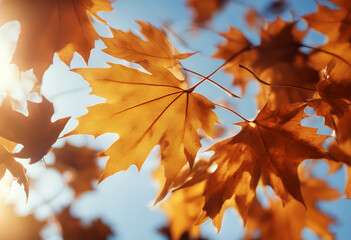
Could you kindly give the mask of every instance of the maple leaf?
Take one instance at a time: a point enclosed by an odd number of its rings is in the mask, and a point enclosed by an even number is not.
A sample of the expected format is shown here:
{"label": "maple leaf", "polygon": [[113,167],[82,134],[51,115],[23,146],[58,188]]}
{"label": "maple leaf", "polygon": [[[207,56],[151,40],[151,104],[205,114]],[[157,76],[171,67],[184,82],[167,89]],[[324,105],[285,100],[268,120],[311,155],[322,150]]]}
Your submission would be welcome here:
{"label": "maple leaf", "polygon": [[205,184],[204,182],[199,183],[199,184],[173,192],[171,196],[164,202],[162,202],[160,206],[165,213],[169,221],[169,226],[171,238],[169,239],[181,239],[181,237],[185,232],[190,236],[189,240],[200,236],[200,226],[198,225],[195,226],[196,221],[201,212],[202,207],[204,203],[204,200],[202,195]]}
{"label": "maple leaf", "polygon": [[22,158],[31,158],[31,163],[34,163],[40,160],[49,150],[56,141],[60,133],[65,126],[69,118],[60,119],[53,123],[51,122],[51,118],[54,112],[53,104],[43,97],[43,101],[39,103],[27,102],[29,115],[27,117],[20,113],[12,109],[9,99],[4,100],[0,108],[0,136],[1,136],[11,141],[22,144],[24,147],[20,152],[13,154],[15,157]]}
{"label": "maple leaf", "polygon": [[[351,117],[351,110],[349,110],[339,119],[337,127],[339,130],[338,138],[336,139],[337,141],[332,142],[330,146],[329,147],[329,151],[331,155],[335,158],[340,159],[340,161],[347,164],[346,169],[347,167],[347,177],[345,189],[346,196],[351,199],[351,129],[350,125]],[[337,164],[330,162],[331,166],[335,166]],[[342,166],[339,164],[338,169]]]}
{"label": "maple leaf", "polygon": [[348,54],[344,54],[351,50],[351,43],[330,43],[325,45],[316,51],[313,52],[309,60],[309,65],[321,72],[322,80],[317,86],[318,91],[320,96],[326,99],[330,99],[330,100],[343,98],[351,102],[350,90],[351,92],[351,58]]}
{"label": "maple leaf", "polygon": [[240,133],[233,137],[215,144],[209,150],[216,151],[211,159],[218,165],[216,171],[209,176],[205,190],[205,204],[203,208],[202,220],[204,221],[207,217],[215,218],[219,213],[225,201],[234,197],[235,202],[242,217],[245,223],[247,218],[247,214],[256,195],[256,188],[261,177],[264,184],[271,186],[277,195],[281,198],[284,203],[290,200],[290,195],[298,201],[304,204],[300,188],[300,183],[297,172],[298,165],[305,159],[329,158],[327,151],[322,147],[322,143],[329,137],[316,134],[316,129],[301,126],[300,121],[307,116],[303,111],[304,107],[304,103],[298,103],[285,106],[272,112],[267,106],[262,109],[254,121],[250,122],[239,123],[238,125],[242,126]]}
{"label": "maple leaf", "polygon": [[258,29],[262,27],[264,23],[264,18],[253,8],[249,8],[246,13],[245,15],[245,19],[246,23],[250,29]]}
{"label": "maple leaf", "polygon": [[[277,199],[270,199],[270,206],[267,208],[263,208],[257,199],[254,200],[251,208],[246,226],[247,231],[244,239],[259,239],[263,240],[267,239],[271,240],[292,239],[302,239],[302,230],[307,227],[317,234],[321,239],[334,239],[333,235],[328,229],[328,225],[336,222],[335,220],[321,211],[316,205],[318,201],[331,201],[340,197],[340,193],[336,190],[328,186],[325,181],[313,178],[311,178],[302,180],[301,188],[306,204],[306,209],[301,204],[294,200],[289,201],[284,207]],[[258,238],[255,237],[257,231],[260,233]],[[284,229],[283,231],[276,230],[277,228]]]}
{"label": "maple leaf", "polygon": [[[331,73],[331,69],[333,69],[331,78],[338,82],[342,79],[346,79],[350,76],[350,72],[348,69],[351,65],[351,58],[347,53],[351,48],[351,43],[347,42],[340,43],[336,43],[332,42],[333,43],[328,43],[311,52],[308,63],[310,66],[319,71],[323,70],[327,70],[328,73]],[[343,71],[347,71],[347,75],[345,76]]]}
{"label": "maple leaf", "polygon": [[[245,61],[245,57],[241,55],[254,47],[252,43],[241,33],[241,31],[234,27],[229,26],[229,31],[224,33],[219,34],[223,37],[226,38],[227,42],[223,44],[218,46],[218,50],[213,56],[214,58],[229,59],[235,54],[238,56],[225,66],[224,67],[225,71],[229,73],[233,73],[235,77],[235,81],[234,84],[241,87],[245,91],[246,84],[247,80],[246,79],[250,77],[249,73],[245,71],[237,71],[235,67],[235,63],[245,65],[251,61]],[[246,57],[250,59],[250,56]],[[250,54],[249,52],[245,54]]]}
{"label": "maple leaf", "polygon": [[68,172],[71,173],[71,177],[68,182],[69,186],[70,186],[74,189],[76,197],[85,192],[93,189],[92,185],[92,181],[98,179],[101,174],[101,171],[98,167],[96,163],[97,151],[86,147],[76,147],[70,144],[66,143],[62,148],[56,148],[52,151],[55,156],[55,163],[49,167],[55,168],[62,173]]}
{"label": "maple leaf", "polygon": [[0,207],[0,238],[8,240],[20,240],[37,239],[41,239],[40,232],[46,224],[46,221],[40,221],[36,219],[33,215],[21,216],[15,213],[13,205],[5,205],[1,204]]}
{"label": "maple leaf", "polygon": [[332,60],[327,66],[325,70],[325,81],[321,81],[317,86],[318,90],[320,96],[326,99],[330,99],[334,100],[339,99],[344,99],[349,101],[347,102],[351,102],[351,65],[345,64],[340,64],[342,63],[337,64]]}
{"label": "maple leaf", "polygon": [[15,160],[11,153],[6,150],[1,144],[0,147],[0,180],[2,179],[7,169],[16,180],[19,185],[23,185],[26,196],[28,200],[29,189],[29,186],[28,179],[26,175],[26,170],[23,165]]}
{"label": "maple leaf", "polygon": [[202,25],[211,20],[215,13],[219,11],[224,8],[224,7],[228,1],[229,0],[188,0],[188,2],[186,3],[189,8],[191,8],[194,13],[194,22],[198,25]]}
{"label": "maple leaf", "polygon": [[[339,121],[344,116],[346,112],[350,111],[351,95],[350,96],[351,88],[351,65],[347,62],[349,61],[348,57],[345,59],[338,58],[335,56],[324,56],[323,58],[321,53],[314,53],[313,59],[320,55],[322,58],[311,60],[315,63],[316,60],[321,62],[326,65],[321,71],[321,79],[317,86],[317,93],[312,100],[308,101],[307,105],[314,108],[317,115],[325,117],[325,124],[335,130],[337,140],[343,131],[337,127]],[[343,50],[349,49],[349,44],[342,44],[335,48],[337,53]],[[330,44],[326,49],[331,48]],[[345,128],[345,126],[341,126],[341,128]]]}
{"label": "maple leaf", "polygon": [[[209,176],[213,171],[213,167],[216,167],[213,161],[200,159],[194,164],[193,168],[183,168],[175,180],[173,186],[175,189],[170,197],[163,202],[160,206],[165,212],[169,220],[170,239],[175,239],[183,233],[182,237],[185,233],[191,237],[202,237],[198,234],[200,225],[202,222],[201,218],[202,208],[204,204],[204,198],[203,193]],[[214,218],[212,220],[213,225],[219,230],[221,227],[223,215],[226,209],[230,207],[236,208],[236,206],[225,202],[219,214]],[[160,173],[160,169],[154,172],[154,177],[162,182],[162,177]],[[180,209],[186,209],[186,212],[181,211]],[[177,208],[177,212],[173,210]]]}
{"label": "maple leaf", "polygon": [[217,51],[213,57],[215,58],[230,59],[235,54],[239,53],[241,54],[230,62],[233,64],[227,65],[227,68],[235,64],[239,64],[252,66],[256,71],[265,69],[275,64],[283,61],[284,62],[292,63],[295,59],[296,55],[302,54],[299,50],[302,40],[306,32],[295,30],[295,23],[288,23],[278,18],[276,21],[268,25],[267,29],[261,29],[260,33],[261,39],[261,45],[255,46],[237,29],[231,26],[229,32],[220,34],[222,37],[226,38],[227,42],[219,46]]}
{"label": "maple leaf", "polygon": [[40,79],[45,71],[52,63],[55,51],[62,61],[69,65],[73,57],[75,51],[79,53],[87,63],[90,54],[90,50],[94,47],[94,41],[100,39],[92,23],[91,17],[102,21],[96,14],[100,11],[108,11],[112,10],[111,3],[106,0],[83,0],[79,1],[61,0],[30,0],[3,0],[0,5],[0,14],[1,16],[0,25],[9,21],[18,20],[21,25],[21,31],[12,62],[19,66],[21,71],[29,70],[33,68],[34,74]]}
{"label": "maple leaf", "polygon": [[146,73],[120,65],[112,64],[110,68],[87,69],[80,69],[74,70],[89,82],[94,94],[107,99],[107,103],[102,103],[88,108],[88,114],[78,118],[79,125],[71,134],[90,134],[96,137],[105,133],[118,133],[119,139],[103,153],[110,157],[100,179],[100,181],[119,171],[128,169],[132,164],[140,169],[149,153],[156,145],[160,145],[161,151],[161,163],[167,180],[162,191],[156,201],[160,200],[165,196],[173,181],[186,163],[193,165],[196,154],[201,146],[197,130],[201,128],[208,135],[213,137],[214,131],[214,123],[219,121],[212,109],[215,105],[200,94],[193,93],[191,89],[187,90],[182,88],[183,83],[165,68],[145,63],[138,63],[151,74]]}
{"label": "maple leaf", "polygon": [[326,125],[332,129],[335,130],[336,138],[339,138],[340,133],[340,129],[337,126],[337,125],[339,121],[344,115],[348,110],[349,108],[348,104],[342,99],[331,99],[317,98],[309,101],[306,105],[313,108],[318,116],[321,116],[325,118],[325,125]]}
{"label": "maple leaf", "polygon": [[311,100],[305,105],[307,105],[315,109],[316,114],[325,118],[325,124],[334,130],[335,130],[336,138],[339,139],[340,135],[343,135],[343,125],[340,130],[338,126],[339,121],[343,118],[346,113],[350,111],[350,104],[351,98],[350,94],[351,88],[351,83],[343,82],[339,83],[332,81],[328,78],[329,79],[322,80],[317,86],[319,96],[321,96]]}
{"label": "maple leaf", "polygon": [[339,9],[331,9],[328,7],[318,4],[318,8],[317,12],[307,15],[303,17],[307,22],[310,27],[324,34],[329,37],[329,42],[351,42],[351,28],[350,24],[351,18],[351,4],[347,1],[341,0],[331,1],[342,7]]}
{"label": "maple leaf", "polygon": [[[205,186],[205,182],[208,175],[208,170],[212,163],[207,160],[199,159],[192,168],[188,167],[183,168],[174,181],[173,186],[176,190],[172,192],[172,195],[160,204],[161,209],[164,211],[168,219],[168,226],[162,229],[162,233],[168,236],[169,239],[201,239],[200,226],[196,225],[196,221],[201,212],[204,201],[202,194]],[[153,178],[162,184],[163,184],[165,180],[160,167],[153,174]]]}
{"label": "maple leaf", "polygon": [[[330,154],[335,158],[341,159],[342,163],[343,162],[349,163],[346,166],[346,178],[345,193],[347,198],[351,198],[351,146],[351,139],[348,139],[348,140],[336,142],[335,140],[331,145],[330,143],[329,150]],[[338,170],[343,166],[340,163],[330,162],[329,163],[329,164],[333,171]]]}
{"label": "maple leaf", "polygon": [[181,78],[183,77],[179,61],[193,55],[194,53],[179,54],[177,50],[170,44],[164,31],[158,29],[147,22],[137,21],[141,28],[140,32],[144,35],[147,41],[135,35],[130,31],[126,32],[120,30],[112,29],[111,30],[113,34],[113,38],[101,38],[107,47],[104,51],[112,56],[132,62],[148,61],[154,64],[168,68],[176,77]]}
{"label": "maple leaf", "polygon": [[93,240],[103,240],[107,239],[109,235],[113,233],[110,227],[103,223],[101,219],[97,219],[89,226],[84,226],[80,220],[80,219],[72,217],[70,213],[70,208],[65,208],[57,217],[58,222],[61,226],[62,235],[63,239],[72,240],[80,239]]}
{"label": "maple leaf", "polygon": [[[254,46],[240,31],[233,27],[226,33],[220,34],[228,41],[219,46],[217,51],[212,57],[219,58],[231,61],[224,67],[225,71],[234,75],[234,84],[241,87],[245,91],[248,80],[252,79],[251,74],[239,67],[239,64],[252,69],[255,73],[260,75],[268,84],[275,85],[295,85],[305,88],[313,89],[319,80],[318,71],[307,65],[308,61],[308,56],[299,50],[303,45],[301,42],[305,35],[305,31],[298,31],[295,27],[295,22],[289,23],[285,22],[278,18],[275,22],[269,24],[267,29],[262,29],[260,33],[261,39],[260,45]],[[313,91],[301,91],[301,89],[281,87],[270,87],[269,91],[273,97],[271,99],[271,107],[278,108],[283,105],[296,102],[303,101],[313,96]],[[266,97],[259,96],[259,100],[264,99],[258,103],[262,106],[266,103]],[[265,90],[260,93],[265,95]]]}
{"label": "maple leaf", "polygon": [[314,89],[318,80],[318,72],[310,67],[306,66],[307,60],[303,58],[296,57],[296,61],[292,64],[287,63],[285,62],[277,63],[273,66],[266,69],[259,75],[269,84],[260,87],[264,90],[257,96],[259,105],[260,106],[264,105],[270,99],[271,108],[278,108],[284,105],[304,101],[311,98],[315,92]]}

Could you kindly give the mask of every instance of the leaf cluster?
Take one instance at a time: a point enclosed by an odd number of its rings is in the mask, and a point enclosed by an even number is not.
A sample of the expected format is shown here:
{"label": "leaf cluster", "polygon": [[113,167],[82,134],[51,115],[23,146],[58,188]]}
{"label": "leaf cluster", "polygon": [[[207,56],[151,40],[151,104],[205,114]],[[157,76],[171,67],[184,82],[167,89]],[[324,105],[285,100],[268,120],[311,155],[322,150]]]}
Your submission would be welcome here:
{"label": "leaf cluster", "polygon": [[[86,147],[79,148],[66,144],[62,149],[53,149],[57,161],[48,167],[71,175],[67,182],[77,196],[92,189],[91,182],[96,179],[103,180],[134,165],[140,170],[155,145],[160,147],[160,168],[153,175],[163,184],[155,201],[166,213],[170,224],[160,231],[171,239],[201,239],[199,225],[210,218],[219,231],[225,209],[233,208],[238,211],[247,229],[245,239],[300,239],[302,229],[308,227],[322,238],[332,239],[333,235],[328,229],[329,224],[336,221],[315,207],[318,201],[336,199],[343,195],[322,180],[313,177],[310,159],[327,162],[334,171],[345,165],[351,175],[351,106],[351,59],[347,53],[351,51],[350,3],[346,0],[328,0],[336,9],[317,1],[318,8],[316,12],[302,16],[294,15],[293,21],[284,21],[278,15],[272,22],[266,19],[267,15],[276,15],[290,8],[285,1],[274,1],[261,13],[252,6],[246,6],[246,22],[260,34],[260,44],[254,44],[237,28],[230,26],[228,31],[218,34],[224,39],[212,57],[225,61],[206,76],[184,67],[181,60],[193,58],[194,52],[181,53],[169,41],[165,31],[143,21],[137,21],[141,35],[112,28],[96,13],[112,10],[111,2],[104,0],[69,1],[65,0],[3,0],[0,5],[1,24],[14,20],[20,21],[21,31],[12,62],[22,71],[32,69],[38,80],[33,91],[40,87],[43,74],[52,63],[55,52],[64,64],[70,65],[74,52],[79,53],[87,63],[95,41],[99,39],[107,46],[103,51],[112,57],[129,62],[130,66],[110,63],[108,68],[80,68],[71,70],[88,82],[93,94],[107,101],[89,107],[86,114],[77,118],[79,125],[64,137],[83,134],[98,137],[106,133],[116,133],[120,137],[110,147],[99,153]],[[28,102],[28,117],[11,107],[10,96],[3,100],[0,110],[0,178],[8,170],[24,188],[28,196],[29,184],[25,169],[18,158],[31,158],[30,165],[40,161],[55,143],[70,118],[50,122],[54,111],[53,104],[43,97],[41,103]],[[259,110],[256,118],[250,121],[233,109],[231,102],[225,106],[209,100],[205,93],[198,93],[198,87],[206,81],[226,92],[232,98],[241,98],[212,79],[222,69],[232,77],[232,84],[246,94],[248,81],[257,81],[260,89],[256,99]],[[99,220],[89,229],[81,226],[79,220],[72,218],[67,208],[56,216],[65,239],[77,239],[84,233],[84,239],[104,239],[112,231]],[[190,0],[185,4],[194,11],[193,27],[205,32],[215,15],[231,5],[227,0]],[[241,127],[240,132],[222,141],[216,140],[215,127],[220,123],[216,108],[226,109],[242,120],[233,124]],[[330,145],[326,147],[325,142],[330,136],[317,134],[317,129],[300,124],[307,117],[306,108],[313,108],[316,115],[325,118],[325,124],[335,133]],[[311,29],[327,36],[327,41],[319,47],[306,45],[303,40]],[[208,159],[199,158],[203,138],[212,138],[209,150],[214,154]],[[99,21],[111,30],[112,37],[100,37],[93,26],[93,21]],[[263,188],[270,206],[266,209],[258,199],[257,188]],[[107,164],[102,171],[96,166],[95,157],[108,157]],[[344,196],[351,197],[351,180],[348,176]],[[297,28],[299,21],[305,21],[307,28],[301,31]],[[277,231],[283,222],[290,231]],[[202,78],[196,83],[192,82],[191,74]],[[23,144],[22,150],[14,152],[16,144]],[[270,195],[267,189],[273,189]],[[171,192],[170,197],[163,200]]]}

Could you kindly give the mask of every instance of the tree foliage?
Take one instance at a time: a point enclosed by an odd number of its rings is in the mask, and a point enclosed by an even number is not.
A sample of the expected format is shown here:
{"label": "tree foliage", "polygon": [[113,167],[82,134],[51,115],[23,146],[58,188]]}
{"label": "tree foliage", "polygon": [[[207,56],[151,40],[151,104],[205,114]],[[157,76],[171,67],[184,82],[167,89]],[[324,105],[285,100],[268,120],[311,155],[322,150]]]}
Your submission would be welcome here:
{"label": "tree foliage", "polygon": [[[351,130],[350,126],[351,78],[351,61],[350,57],[351,31],[350,19],[351,3],[347,0],[316,1],[317,11],[303,16],[292,13],[294,21],[283,20],[279,15],[283,10],[295,11],[284,1],[270,1],[265,11],[260,12],[253,6],[246,6],[245,22],[259,33],[259,44],[252,43],[241,30],[231,25],[226,32],[217,34],[224,39],[211,58],[222,59],[223,63],[206,76],[187,68],[181,61],[190,61],[197,52],[181,53],[168,39],[166,32],[183,39],[166,24],[166,31],[144,21],[137,21],[141,34],[112,28],[97,12],[112,11],[112,3],[107,0],[3,0],[0,4],[0,24],[15,20],[19,21],[21,30],[12,61],[22,71],[32,69],[37,79],[31,92],[39,93],[43,75],[52,63],[55,54],[69,67],[74,53],[78,53],[87,63],[96,40],[100,39],[106,46],[103,52],[128,64],[111,63],[105,68],[82,68],[70,69],[90,84],[92,94],[107,100],[87,108],[87,113],[77,118],[79,125],[64,137],[83,134],[98,137],[107,133],[116,133],[120,137],[108,148],[100,152],[86,147],[77,147],[66,143],[63,147],[52,150],[56,158],[55,163],[47,166],[69,176],[68,183],[77,198],[83,193],[92,190],[91,180],[103,180],[134,165],[140,170],[155,145],[160,147],[160,167],[153,175],[162,185],[154,204],[159,202],[170,222],[160,231],[170,239],[202,239],[199,227],[206,219],[211,219],[216,228],[220,230],[225,209],[234,208],[240,215],[247,229],[246,239],[300,239],[303,228],[309,228],[323,239],[334,239],[333,234],[328,230],[329,224],[337,221],[316,207],[319,201],[332,201],[342,196],[351,197]],[[30,157],[30,164],[38,164],[50,150],[70,119],[65,118],[52,122],[54,105],[43,96],[41,103],[27,102],[27,116],[20,112],[9,92],[0,106],[0,178],[8,170],[29,196],[31,189],[23,162]],[[232,84],[246,94],[249,81],[255,80],[260,87],[256,100],[259,111],[254,120],[249,120],[238,113],[231,102],[224,104],[210,100],[206,93],[198,93],[198,88],[207,82],[227,93],[232,100],[240,97],[214,80],[214,75],[222,70],[233,78]],[[68,207],[55,216],[54,222],[60,226],[64,239],[105,239],[112,230],[98,219],[89,227],[82,225],[79,219],[72,217]],[[186,5],[193,13],[193,29],[206,32],[212,19],[233,4],[226,0],[187,0]],[[14,222],[28,234],[23,236],[11,226],[6,231],[5,239],[38,239],[38,232],[50,219],[36,220],[30,215],[22,218],[15,215],[9,205],[2,210],[8,217],[6,224]],[[317,162],[327,162],[332,172],[346,165],[348,175],[345,192],[341,193],[313,175],[313,165]],[[306,108],[313,108],[316,115],[324,118],[325,125],[334,131],[332,136],[318,134],[316,128],[303,125],[302,121],[308,117]],[[226,139],[217,141],[231,133],[226,125],[216,134],[221,117],[219,109],[224,109],[242,120],[234,123],[242,130]],[[328,40],[321,46],[309,46],[304,41],[307,33],[313,30],[325,35]],[[199,158],[204,137],[212,139],[207,151],[214,153],[210,158]],[[93,25],[97,20],[111,31],[111,37],[100,37]],[[263,189],[270,205],[265,207],[257,193],[258,188]],[[94,160],[108,156],[107,165],[101,171]],[[297,27],[300,21],[306,24],[305,30]],[[277,15],[273,20],[267,20],[266,15]],[[194,84],[192,76],[202,77]],[[20,144],[24,147],[19,152],[16,144]],[[281,231],[282,226],[290,231]]]}

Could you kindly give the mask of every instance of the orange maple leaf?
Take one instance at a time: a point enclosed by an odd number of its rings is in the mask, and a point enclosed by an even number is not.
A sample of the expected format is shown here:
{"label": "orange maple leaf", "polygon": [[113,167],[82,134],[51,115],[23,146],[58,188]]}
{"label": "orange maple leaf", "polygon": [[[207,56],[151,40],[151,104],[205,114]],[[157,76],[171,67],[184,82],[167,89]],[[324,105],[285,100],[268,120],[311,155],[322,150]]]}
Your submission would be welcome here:
{"label": "orange maple leaf", "polygon": [[304,203],[301,193],[297,169],[300,163],[305,159],[310,159],[329,158],[327,151],[322,147],[322,143],[329,137],[316,134],[316,129],[301,126],[300,121],[307,116],[303,110],[305,104],[297,103],[286,106],[274,111],[269,110],[267,106],[261,110],[256,119],[251,122],[238,123],[242,128],[241,132],[233,137],[215,144],[209,150],[216,151],[211,159],[219,166],[215,172],[209,176],[204,194],[205,196],[205,204],[203,208],[204,213],[201,219],[204,220],[208,217],[215,218],[220,212],[222,207],[226,200],[234,197],[238,209],[244,221],[246,221],[248,212],[256,195],[256,188],[261,177],[264,184],[270,185],[283,202],[287,202],[291,196],[300,202]]}
{"label": "orange maple leaf", "polygon": [[[218,47],[218,51],[214,54],[213,58],[220,58],[229,61],[224,68],[227,72],[234,75],[234,84],[239,86],[245,91],[247,82],[252,79],[252,75],[238,66],[240,64],[251,69],[270,85],[268,91],[271,95],[271,107],[278,108],[283,105],[307,100],[313,96],[313,91],[302,91],[301,88],[274,87],[274,85],[293,85],[313,89],[319,80],[318,71],[312,68],[307,65],[308,59],[307,55],[299,49],[303,46],[302,41],[306,33],[305,31],[298,31],[295,27],[295,22],[289,24],[278,18],[275,22],[269,24],[267,28],[260,31],[261,43],[255,47],[240,31],[233,27],[226,33],[220,34],[228,41]],[[259,104],[262,106],[267,102],[265,90],[260,92]]]}
{"label": "orange maple leaf", "polygon": [[68,181],[68,185],[72,187],[75,192],[76,197],[85,192],[93,189],[92,185],[92,181],[98,179],[101,174],[101,171],[98,167],[96,163],[97,151],[86,147],[76,147],[70,144],[66,143],[62,148],[56,148],[52,151],[55,156],[55,163],[49,166],[55,168],[62,173],[68,172],[71,174],[71,178]]}
{"label": "orange maple leaf", "polygon": [[265,22],[265,20],[263,16],[261,16],[261,15],[258,11],[253,8],[249,8],[246,12],[245,16],[245,20],[247,25],[250,29],[258,29],[262,27]]}
{"label": "orange maple leaf", "polygon": [[100,11],[108,11],[112,10],[111,3],[106,0],[83,0],[79,1],[59,0],[33,0],[29,1],[25,0],[3,0],[0,5],[0,25],[9,21],[18,20],[21,25],[21,31],[12,62],[19,66],[20,70],[25,71],[33,68],[34,73],[40,80],[44,72],[52,63],[55,51],[62,61],[69,65],[76,50],[84,59],[87,62],[89,58],[91,49],[94,48],[94,42],[100,38],[95,30],[90,17],[101,20],[96,13]]}
{"label": "orange maple leaf", "polygon": [[184,84],[165,68],[145,63],[139,63],[152,75],[120,65],[112,64],[110,68],[90,69],[80,69],[74,70],[89,82],[94,94],[107,99],[107,103],[102,103],[88,108],[88,114],[78,118],[79,124],[72,134],[90,134],[96,137],[105,133],[115,133],[119,134],[119,139],[108,149],[104,153],[110,157],[99,181],[119,171],[128,169],[132,165],[136,165],[139,170],[149,153],[156,145],[160,145],[161,151],[161,162],[164,168],[166,178],[166,182],[162,191],[156,201],[161,200],[167,193],[177,175],[186,163],[193,164],[198,151],[201,146],[197,130],[201,128],[208,135],[213,137],[214,131],[214,123],[219,121],[212,109],[215,105],[201,95],[180,87]]}
{"label": "orange maple leaf", "polygon": [[7,169],[15,179],[19,185],[23,185],[26,196],[28,200],[29,189],[29,186],[28,179],[26,175],[26,170],[23,165],[15,160],[12,154],[1,145],[0,146],[0,180],[2,179],[6,172]]}
{"label": "orange maple leaf", "polygon": [[340,9],[332,9],[326,6],[318,4],[318,8],[317,12],[307,15],[303,17],[307,22],[310,27],[324,34],[329,37],[329,42],[351,42],[351,27],[350,23],[351,19],[351,3],[347,0],[330,0],[341,7]]}
{"label": "orange maple leaf", "polygon": [[[209,174],[208,170],[212,163],[207,160],[199,159],[192,168],[188,167],[183,168],[174,181],[173,187],[177,189],[171,193],[173,194],[159,205],[164,211],[168,219],[168,227],[163,229],[163,233],[167,233],[168,237],[173,240],[182,239],[193,239],[201,239],[200,226],[196,224],[196,220],[201,213],[204,202],[204,199],[202,194],[205,186],[206,179]],[[153,177],[162,184],[164,180],[161,167],[159,168],[153,173]]]}
{"label": "orange maple leaf", "polygon": [[[351,162],[351,139],[347,139],[347,140],[336,142],[335,140],[331,145],[330,143],[329,150],[330,154],[335,158],[341,159],[342,162]],[[349,165],[346,165],[346,178],[345,193],[347,198],[351,198],[351,164],[347,164]],[[343,165],[333,162],[329,162],[329,163],[331,167],[334,171],[340,169]]]}
{"label": "orange maple leaf", "polygon": [[101,38],[107,47],[104,51],[112,56],[132,62],[148,61],[154,64],[168,68],[177,78],[182,78],[181,65],[180,67],[179,61],[193,55],[194,53],[179,54],[176,48],[173,47],[168,40],[164,31],[158,29],[147,22],[137,21],[141,28],[140,32],[144,35],[147,41],[135,35],[130,31],[126,32],[120,30],[112,29],[113,38]]}
{"label": "orange maple leaf", "polygon": [[210,20],[211,20],[215,13],[219,11],[225,6],[228,1],[229,0],[188,0],[187,5],[190,9],[191,8],[194,13],[194,22],[199,26],[203,25]]}
{"label": "orange maple leaf", "polygon": [[79,218],[73,217],[70,213],[70,208],[64,208],[62,212],[58,214],[56,219],[61,227],[62,235],[63,239],[69,239],[74,240],[78,239],[93,240],[103,240],[107,239],[109,235],[113,233],[111,229],[108,225],[104,224],[101,219],[97,219],[92,222],[88,227],[84,225]]}
{"label": "orange maple leaf", "polygon": [[12,110],[11,104],[8,98],[4,100],[0,108],[0,136],[14,142],[22,144],[25,147],[19,152],[14,154],[15,157],[22,158],[31,158],[31,163],[34,163],[40,160],[49,151],[51,147],[56,141],[59,135],[65,126],[69,118],[60,119],[53,123],[51,122],[51,118],[54,113],[54,109],[53,104],[43,97],[42,103],[27,102],[29,115],[27,117],[16,111]]}
{"label": "orange maple leaf", "polygon": [[336,190],[328,186],[325,181],[313,178],[304,178],[301,184],[301,188],[306,204],[306,208],[293,199],[283,206],[278,199],[270,199],[270,206],[267,208],[262,207],[260,203],[255,199],[250,210],[249,217],[246,226],[247,231],[244,239],[257,239],[254,237],[258,230],[260,232],[259,239],[263,240],[302,239],[302,230],[307,227],[316,233],[320,237],[323,239],[334,239],[333,235],[328,229],[328,225],[336,222],[333,218],[325,214],[316,206],[318,201],[331,201],[341,197],[340,193]]}
{"label": "orange maple leaf", "polygon": [[164,211],[169,221],[170,239],[176,240],[177,239],[181,239],[181,236],[185,233],[187,233],[191,239],[195,238],[200,236],[200,226],[194,224],[201,212],[202,207],[204,203],[204,200],[202,195],[205,184],[205,182],[200,182],[202,183],[173,192],[171,196],[165,201],[160,204],[161,209]]}
{"label": "orange maple leaf", "polygon": [[[350,125],[351,117],[351,109],[345,113],[339,120],[337,125],[338,133],[338,138],[329,147],[329,151],[331,155],[335,158],[340,159],[340,161],[346,163],[350,163],[351,161],[351,129]],[[348,164],[348,166],[346,166],[347,170],[347,177],[345,191],[347,197],[351,199],[351,164]],[[335,163],[331,162],[330,164],[335,168]],[[342,166],[339,164],[338,169]]]}
{"label": "orange maple leaf", "polygon": [[[321,52],[316,52],[312,54],[311,63],[316,69],[321,68],[321,79],[316,87],[318,92],[315,94],[314,99],[308,101],[307,105],[314,108],[317,115],[325,117],[325,124],[334,130],[335,130],[337,140],[344,130],[340,130],[337,123],[342,119],[346,112],[350,111],[351,95],[351,64],[349,63],[351,59],[348,55],[344,53],[351,49],[349,43],[344,43],[342,44],[328,44],[321,49],[329,52],[332,54],[325,54]],[[344,128],[345,126],[340,127]]]}
{"label": "orange maple leaf", "polygon": [[325,125],[336,131],[335,132],[336,138],[339,138],[340,132],[341,131],[343,130],[338,128],[338,123],[339,121],[349,109],[348,103],[343,100],[345,99],[331,99],[317,98],[309,101],[306,105],[313,108],[318,116],[321,116],[325,118]]}

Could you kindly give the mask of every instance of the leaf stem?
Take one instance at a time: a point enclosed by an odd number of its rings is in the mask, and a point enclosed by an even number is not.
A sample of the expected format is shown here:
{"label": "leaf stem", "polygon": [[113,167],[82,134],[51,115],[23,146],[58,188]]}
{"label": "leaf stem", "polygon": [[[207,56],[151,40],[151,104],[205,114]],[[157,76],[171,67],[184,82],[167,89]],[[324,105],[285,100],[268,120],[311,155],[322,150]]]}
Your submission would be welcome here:
{"label": "leaf stem", "polygon": [[246,51],[251,50],[255,48],[256,47],[251,45],[249,46],[244,48],[234,54],[229,58],[222,64],[210,74],[207,76],[202,80],[191,88],[187,90],[189,91],[187,92],[192,92],[192,91],[206,80],[210,80],[208,79],[213,75],[228,63],[241,54]]}
{"label": "leaf stem", "polygon": [[272,87],[287,87],[300,89],[305,90],[312,91],[314,92],[318,90],[311,88],[310,88],[299,86],[287,84],[272,84],[268,83],[261,79],[251,70],[244,66],[240,64],[239,63],[239,67],[244,69],[250,73],[256,80],[262,84]]}
{"label": "leaf stem", "polygon": [[[216,82],[208,78],[207,80],[209,81],[224,91],[230,96],[232,97],[241,98],[235,94],[231,92],[227,89]],[[203,78],[207,78],[205,76],[201,74],[186,68],[182,68],[186,71],[201,77]]]}
{"label": "leaf stem", "polygon": [[223,105],[214,103],[216,107],[217,106],[223,108],[233,113],[239,117],[246,122],[252,122],[248,120],[239,114],[235,111]]}
{"label": "leaf stem", "polygon": [[337,58],[338,59],[342,61],[348,65],[351,66],[351,64],[346,60],[340,56],[336,54],[323,49],[310,46],[304,44],[300,44],[301,47],[303,47],[318,51],[322,52]]}

